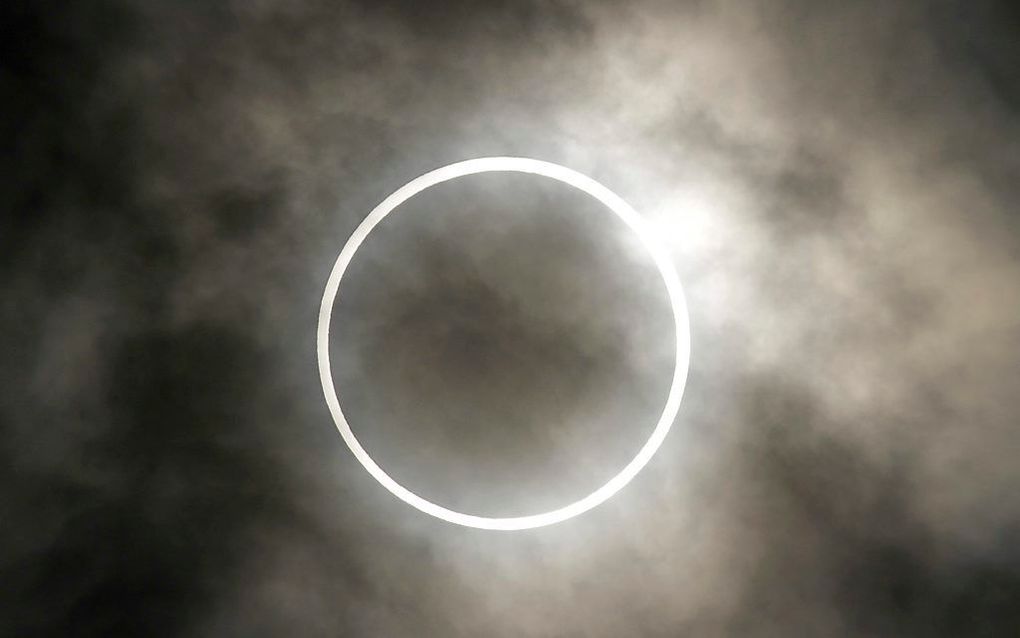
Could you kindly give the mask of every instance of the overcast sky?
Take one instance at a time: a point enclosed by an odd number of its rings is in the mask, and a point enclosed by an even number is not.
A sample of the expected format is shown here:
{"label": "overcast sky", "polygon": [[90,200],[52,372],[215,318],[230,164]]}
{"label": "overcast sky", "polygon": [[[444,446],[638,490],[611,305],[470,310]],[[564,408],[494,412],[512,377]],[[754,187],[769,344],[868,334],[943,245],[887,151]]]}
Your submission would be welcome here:
{"label": "overcast sky", "polygon": [[[453,1],[11,2],[1,9],[0,90],[3,94],[0,240],[0,636],[485,636],[899,637],[1020,636],[1020,13],[1007,2],[692,1],[688,2]],[[452,161],[488,155],[520,155],[561,163],[604,183],[643,214],[671,256],[687,292],[692,330],[691,372],[681,411],[657,456],[628,487],[590,513],[548,528],[505,534],[457,527],[412,510],[373,481],[343,444],[322,397],[315,354],[317,312],[328,273],[349,234],[378,202],[412,178]],[[465,177],[412,198],[373,233],[349,270],[332,324],[335,386],[354,429],[372,455],[400,482],[443,505],[490,517],[530,514],[579,498],[612,476],[639,448],[662,411],[675,341],[665,292],[652,263],[618,220],[584,195],[542,178],[505,174]]]}

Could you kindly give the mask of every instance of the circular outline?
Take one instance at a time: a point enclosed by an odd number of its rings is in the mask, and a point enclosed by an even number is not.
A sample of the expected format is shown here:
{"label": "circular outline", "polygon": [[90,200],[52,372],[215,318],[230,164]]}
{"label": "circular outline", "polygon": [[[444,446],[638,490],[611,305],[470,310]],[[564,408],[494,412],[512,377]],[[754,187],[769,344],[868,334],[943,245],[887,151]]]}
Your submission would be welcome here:
{"label": "circular outline", "polygon": [[[380,484],[397,497],[418,510],[448,522],[475,528],[506,531],[534,528],[561,522],[598,506],[624,487],[648,462],[661,445],[677,414],[683,393],[689,365],[690,347],[689,321],[685,299],[679,278],[668,255],[658,244],[640,216],[620,197],[593,179],[560,165],[540,160],[518,157],[486,157],[457,162],[431,171],[407,183],[378,204],[355,230],[339,254],[326,285],[320,309],[317,336],[317,351],[320,377],[326,401],[340,434],[359,462]],[[578,189],[595,198],[617,215],[637,234],[652,257],[664,281],[673,311],[676,336],[676,349],[672,383],[663,411],[653,432],[634,458],[614,477],[590,494],[561,508],[538,514],[504,518],[469,515],[445,508],[420,497],[395,481],[372,459],[358,441],[341,409],[332,378],[329,356],[329,327],[341,280],[355,253],[376,225],[401,204],[425,189],[456,178],[484,172],[515,172],[539,175],[556,180]]]}

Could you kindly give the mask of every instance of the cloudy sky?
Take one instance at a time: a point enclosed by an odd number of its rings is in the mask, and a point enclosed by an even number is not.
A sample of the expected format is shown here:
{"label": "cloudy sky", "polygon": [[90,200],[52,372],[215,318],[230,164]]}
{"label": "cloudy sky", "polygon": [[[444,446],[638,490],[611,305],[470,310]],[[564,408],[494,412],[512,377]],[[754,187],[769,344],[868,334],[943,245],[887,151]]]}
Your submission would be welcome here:
{"label": "cloudy sky", "polygon": [[[0,636],[562,636],[823,637],[1017,636],[1020,624],[1020,14],[1009,2],[652,1],[112,1],[40,3],[14,0],[3,6],[0,77],[3,98],[0,239]],[[670,435],[648,467],[609,503],[560,525],[510,534],[463,528],[420,514],[390,495],[362,469],[337,433],[319,387],[314,334],[323,287],[342,244],[371,208],[406,181],[452,161],[488,155],[520,155],[561,163],[603,182],[642,213],[672,257],[691,306],[692,358],[686,395]],[[442,505],[489,517],[535,513],[581,497],[613,475],[639,449],[662,409],[675,342],[667,299],[653,265],[618,220],[576,190],[536,177],[492,173],[446,183],[407,202],[374,232],[349,270],[333,320],[334,383],[364,447],[399,481]]]}

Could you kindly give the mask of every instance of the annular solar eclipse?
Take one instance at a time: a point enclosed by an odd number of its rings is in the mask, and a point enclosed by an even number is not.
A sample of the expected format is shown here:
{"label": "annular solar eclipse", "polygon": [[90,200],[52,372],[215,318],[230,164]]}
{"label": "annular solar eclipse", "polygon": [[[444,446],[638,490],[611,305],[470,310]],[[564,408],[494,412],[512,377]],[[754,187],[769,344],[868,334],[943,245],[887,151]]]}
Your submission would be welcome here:
{"label": "annular solar eclipse", "polygon": [[[356,229],[343,247],[329,276],[322,299],[317,329],[317,352],[320,377],[326,401],[334,421],[342,437],[362,466],[391,493],[414,508],[448,522],[471,527],[495,530],[519,530],[544,526],[567,520],[601,504],[625,486],[648,462],[661,445],[678,412],[688,371],[690,348],[689,320],[681,283],[669,257],[645,222],[632,207],[602,184],[576,171],[554,163],[522,157],[486,157],[457,162],[431,171],[407,183],[378,204]],[[456,178],[487,172],[510,172],[530,174],[562,182],[591,196],[617,215],[638,237],[659,271],[669,298],[675,326],[675,351],[671,385],[659,418],[650,436],[637,453],[614,477],[587,496],[554,510],[518,517],[485,517],[454,511],[427,500],[393,479],[374,461],[358,440],[342,409],[339,396],[333,382],[329,353],[329,331],[333,307],[339,298],[343,276],[359,248],[377,225],[405,201],[428,188]]]}

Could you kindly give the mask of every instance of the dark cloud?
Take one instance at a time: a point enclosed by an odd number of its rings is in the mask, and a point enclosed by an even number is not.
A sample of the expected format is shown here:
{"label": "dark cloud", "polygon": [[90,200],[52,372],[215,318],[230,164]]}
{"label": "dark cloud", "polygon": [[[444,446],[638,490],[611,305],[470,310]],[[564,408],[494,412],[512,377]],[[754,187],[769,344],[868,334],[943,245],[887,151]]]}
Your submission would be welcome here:
{"label": "dark cloud", "polygon": [[[5,148],[0,185],[9,214],[0,219],[3,351],[0,361],[0,635],[869,636],[1013,636],[1020,630],[1017,397],[1020,300],[1016,209],[1018,158],[1016,9],[996,2],[718,2],[683,3],[467,2],[7,3],[0,54]],[[322,400],[315,360],[315,324],[322,287],[342,242],[377,201],[417,174],[460,158],[514,153],[561,162],[603,181],[645,214],[671,252],[689,293],[693,334],[692,372],[681,414],[660,453],[630,487],[597,510],[560,525],[517,535],[456,528],[412,511],[376,485],[345,449]],[[481,175],[439,187],[408,202],[374,234],[352,266],[334,315],[334,378],[355,429],[392,474],[445,504],[492,516],[534,511],[592,489],[631,455],[659,414],[673,341],[666,303],[653,269],[618,222],[580,194],[536,178]]]}

